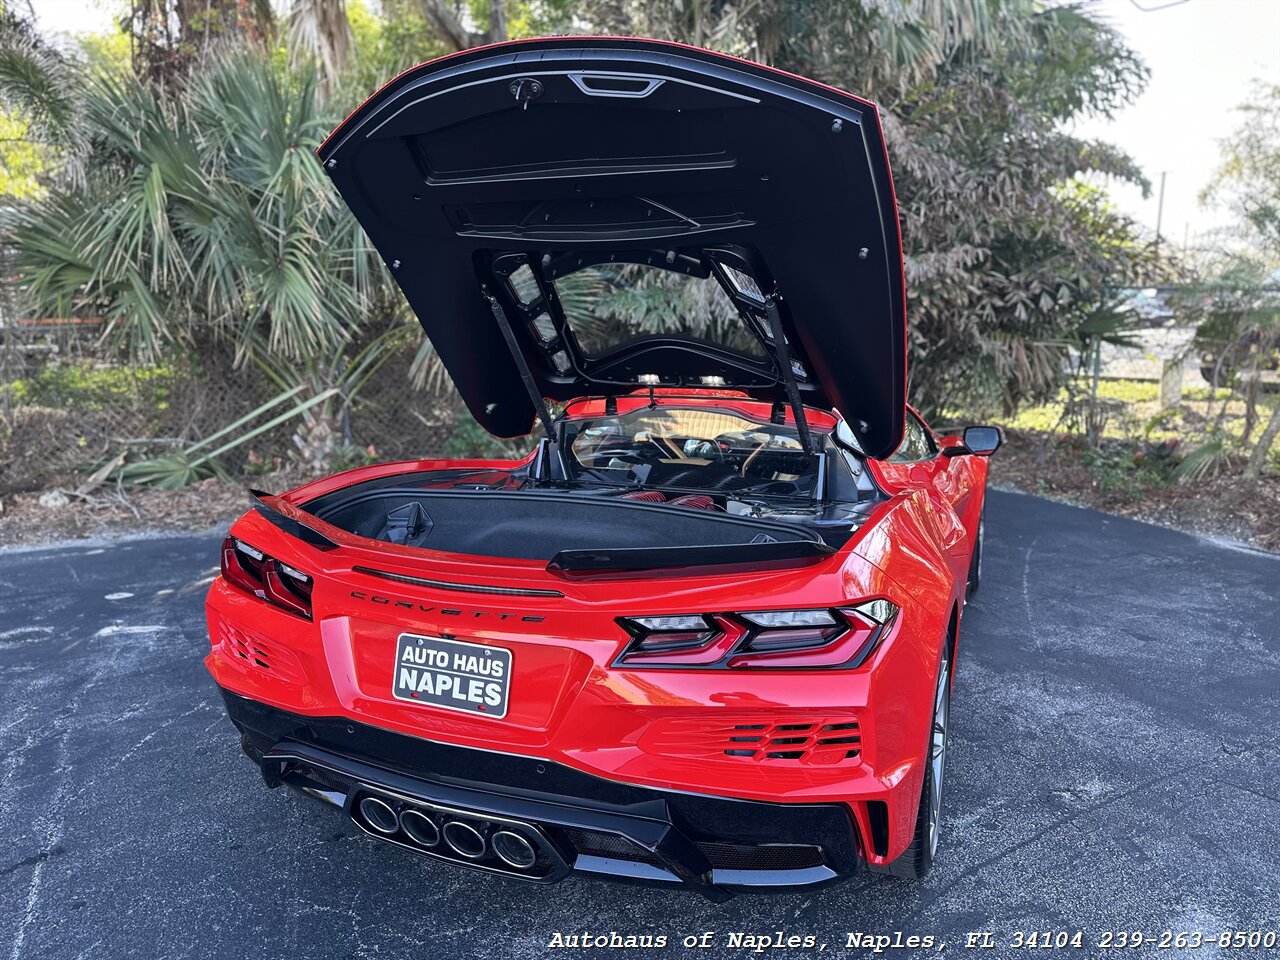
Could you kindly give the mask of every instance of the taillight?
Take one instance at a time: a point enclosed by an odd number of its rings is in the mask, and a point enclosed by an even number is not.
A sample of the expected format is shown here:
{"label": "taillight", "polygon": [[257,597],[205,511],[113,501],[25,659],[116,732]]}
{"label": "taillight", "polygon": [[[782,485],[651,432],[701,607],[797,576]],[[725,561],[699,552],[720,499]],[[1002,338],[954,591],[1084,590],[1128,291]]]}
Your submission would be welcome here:
{"label": "taillight", "polygon": [[262,552],[239,541],[233,537],[228,536],[223,542],[221,554],[221,575],[231,584],[260,597],[264,597],[264,589],[262,567],[265,557]]}
{"label": "taillight", "polygon": [[266,599],[286,610],[308,619],[312,618],[311,597],[311,581],[308,576],[276,560],[269,560],[265,566],[264,575]]}
{"label": "taillight", "polygon": [[[614,663],[632,666],[677,666],[710,667],[719,665],[745,634],[741,625],[721,616],[693,617],[669,617],[625,619],[619,621],[632,635],[632,641]],[[683,621],[700,621],[700,628]]]}
{"label": "taillight", "polygon": [[886,599],[874,599],[850,606],[809,610],[763,611],[627,618],[618,621],[633,637],[613,665],[639,667],[683,667],[723,669],[791,669],[843,667],[852,668],[864,663],[894,625],[899,608]]}
{"label": "taillight", "polygon": [[224,541],[221,553],[221,574],[227,582],[294,614],[308,619],[312,618],[311,596],[313,580],[307,574],[266,555],[261,551],[229,535]]}

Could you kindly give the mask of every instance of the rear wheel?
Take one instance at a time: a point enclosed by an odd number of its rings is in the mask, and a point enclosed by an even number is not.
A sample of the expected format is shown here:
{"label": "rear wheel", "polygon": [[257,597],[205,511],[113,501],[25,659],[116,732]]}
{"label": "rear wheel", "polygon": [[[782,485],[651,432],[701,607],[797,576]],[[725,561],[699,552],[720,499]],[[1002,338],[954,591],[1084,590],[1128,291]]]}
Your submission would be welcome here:
{"label": "rear wheel", "polygon": [[923,788],[912,841],[903,854],[890,864],[875,871],[907,879],[923,878],[930,870],[938,847],[940,828],[940,818],[945,780],[949,723],[952,657],[952,645],[948,637],[939,671],[935,694]]}

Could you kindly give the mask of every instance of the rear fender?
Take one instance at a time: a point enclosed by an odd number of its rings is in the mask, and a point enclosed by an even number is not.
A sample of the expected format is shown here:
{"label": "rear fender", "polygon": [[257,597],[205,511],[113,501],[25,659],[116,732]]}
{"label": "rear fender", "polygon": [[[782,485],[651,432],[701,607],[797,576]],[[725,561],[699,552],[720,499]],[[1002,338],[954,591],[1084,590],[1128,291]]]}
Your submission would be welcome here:
{"label": "rear fender", "polygon": [[922,512],[932,507],[922,492],[895,497],[872,530],[866,531],[854,552],[881,569],[896,589],[891,596],[901,609],[898,628],[873,660],[877,678],[869,705],[875,726],[870,739],[875,745],[875,766],[879,774],[903,801],[890,804],[888,861],[898,857],[907,846],[913,833],[925,767],[923,762],[932,716],[933,694],[944,643],[949,642],[951,618],[959,606],[958,583]]}

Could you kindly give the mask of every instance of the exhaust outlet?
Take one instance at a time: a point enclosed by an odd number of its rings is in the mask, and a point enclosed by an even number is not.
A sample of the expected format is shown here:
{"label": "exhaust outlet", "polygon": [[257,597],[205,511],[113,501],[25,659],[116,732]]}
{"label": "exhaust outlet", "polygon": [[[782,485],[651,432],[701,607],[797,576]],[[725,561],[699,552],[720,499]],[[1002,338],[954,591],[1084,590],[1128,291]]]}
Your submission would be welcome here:
{"label": "exhaust outlet", "polygon": [[408,851],[474,869],[535,882],[553,882],[566,876],[573,868],[553,836],[548,837],[538,822],[437,803],[434,799],[375,783],[357,783],[345,794],[347,815],[363,832]]}
{"label": "exhaust outlet", "polygon": [[490,841],[494,852],[503,862],[516,869],[527,870],[535,865],[537,858],[537,851],[531,842],[524,836],[516,832],[504,829],[493,834]]}
{"label": "exhaust outlet", "polygon": [[407,809],[400,814],[399,822],[400,827],[411,840],[423,847],[434,848],[440,841],[440,830],[436,823],[422,811],[414,809]]}
{"label": "exhaust outlet", "polygon": [[444,841],[451,850],[460,856],[470,860],[478,860],[484,857],[487,847],[487,842],[483,834],[479,830],[467,823],[459,820],[451,820],[445,824],[442,831]]}
{"label": "exhaust outlet", "polygon": [[379,833],[389,836],[395,833],[400,825],[396,812],[388,803],[374,796],[367,796],[359,801],[359,812],[367,824]]}

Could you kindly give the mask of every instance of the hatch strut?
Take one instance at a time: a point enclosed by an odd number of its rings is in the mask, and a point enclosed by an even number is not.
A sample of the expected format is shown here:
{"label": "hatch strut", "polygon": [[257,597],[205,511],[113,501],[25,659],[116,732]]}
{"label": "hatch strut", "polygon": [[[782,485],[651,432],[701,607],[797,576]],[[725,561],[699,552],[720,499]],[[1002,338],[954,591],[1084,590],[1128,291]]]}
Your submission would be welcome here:
{"label": "hatch strut", "polygon": [[509,322],[500,302],[486,287],[482,286],[482,292],[489,304],[494,317],[503,335],[513,359],[517,366],[529,398],[533,404],[549,440],[552,445],[556,444],[555,428],[549,411],[528,365],[527,360],[516,339],[515,333]]}
{"label": "hatch strut", "polygon": [[812,440],[792,365],[777,303],[780,298],[776,292],[764,299],[764,306],[769,322],[775,356],[793,414],[803,452],[812,455],[818,452],[813,449]]}

